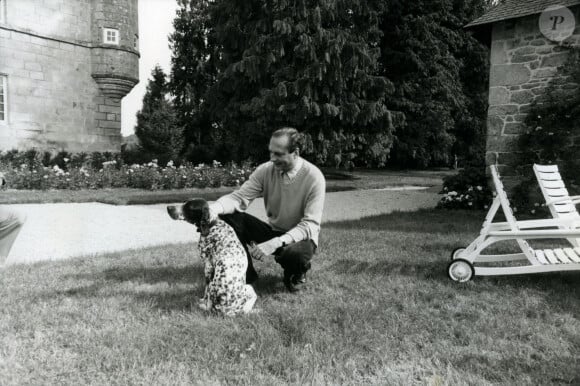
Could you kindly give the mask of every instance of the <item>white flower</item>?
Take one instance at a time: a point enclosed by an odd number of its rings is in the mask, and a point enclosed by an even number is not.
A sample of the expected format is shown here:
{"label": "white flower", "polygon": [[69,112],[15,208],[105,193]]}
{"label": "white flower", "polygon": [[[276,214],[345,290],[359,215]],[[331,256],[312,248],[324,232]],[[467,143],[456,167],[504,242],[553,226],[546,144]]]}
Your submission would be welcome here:
{"label": "white flower", "polygon": [[476,186],[477,190],[481,191],[482,190],[482,186],[477,186],[477,188]]}
{"label": "white flower", "polygon": [[488,205],[484,205],[484,209],[488,209]]}
{"label": "white flower", "polygon": [[535,209],[533,209],[529,212],[533,214],[536,212]]}
{"label": "white flower", "polygon": [[67,161],[68,163],[70,159],[68,158],[63,158],[63,159],[66,164]]}
{"label": "white flower", "polygon": [[534,203],[535,208],[536,207],[540,206],[540,204],[538,203]]}
{"label": "white flower", "polygon": [[471,206],[474,204],[471,202],[469,202],[468,205]]}
{"label": "white flower", "polygon": [[456,191],[452,191],[447,194],[450,196],[456,196],[457,194],[457,192]]}
{"label": "white flower", "polygon": [[174,162],[171,160],[167,163],[167,167],[172,167],[174,166]]}

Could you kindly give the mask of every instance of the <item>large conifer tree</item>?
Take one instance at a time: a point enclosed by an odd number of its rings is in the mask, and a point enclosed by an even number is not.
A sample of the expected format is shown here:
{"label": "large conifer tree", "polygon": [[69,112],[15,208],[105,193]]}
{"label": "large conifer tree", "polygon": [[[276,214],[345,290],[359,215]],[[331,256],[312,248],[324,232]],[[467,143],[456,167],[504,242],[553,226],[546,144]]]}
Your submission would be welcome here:
{"label": "large conifer tree", "polygon": [[378,76],[379,41],[378,16],[382,2],[377,0],[248,0],[244,1],[230,0],[180,0],[180,9],[174,23],[175,31],[171,38],[173,50],[172,88],[181,119],[192,122],[187,128],[189,141],[223,142],[233,159],[243,159],[249,156],[259,160],[265,157],[267,139],[272,131],[282,125],[291,125],[309,134],[311,149],[320,162],[339,159],[348,154],[348,158],[378,164],[385,163],[392,140],[392,124],[386,104],[393,85],[383,76]]}

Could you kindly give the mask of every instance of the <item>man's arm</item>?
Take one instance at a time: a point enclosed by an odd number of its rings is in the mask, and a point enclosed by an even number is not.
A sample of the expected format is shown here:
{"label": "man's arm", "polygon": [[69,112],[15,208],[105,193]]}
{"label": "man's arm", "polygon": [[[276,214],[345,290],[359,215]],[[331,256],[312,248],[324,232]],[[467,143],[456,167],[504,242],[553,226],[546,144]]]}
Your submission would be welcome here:
{"label": "man's arm", "polygon": [[263,187],[264,175],[267,164],[262,164],[252,173],[247,181],[237,190],[220,198],[215,202],[210,205],[210,209],[216,217],[218,214],[230,214],[236,211],[245,211],[254,199],[260,197],[263,192]]}

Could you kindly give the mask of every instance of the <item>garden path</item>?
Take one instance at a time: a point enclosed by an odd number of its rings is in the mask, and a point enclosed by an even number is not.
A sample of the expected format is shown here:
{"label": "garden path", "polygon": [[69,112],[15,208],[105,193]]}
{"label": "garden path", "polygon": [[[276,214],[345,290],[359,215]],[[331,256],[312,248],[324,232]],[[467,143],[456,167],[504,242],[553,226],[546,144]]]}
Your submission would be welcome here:
{"label": "garden path", "polygon": [[[56,203],[54,204],[31,204],[13,205],[14,208],[25,213],[28,219],[15,243],[6,264],[29,263],[47,260],[55,260],[170,244],[196,242],[198,235],[188,223],[172,221],[166,212],[166,204],[131,206],[117,206],[98,203]],[[327,222],[357,219],[374,215],[388,213],[396,210],[407,211],[434,207],[439,199],[438,195],[431,189],[429,191],[413,190],[403,191],[361,190],[327,193],[323,221]],[[262,199],[257,199],[251,206],[248,212],[262,219],[266,218]]]}

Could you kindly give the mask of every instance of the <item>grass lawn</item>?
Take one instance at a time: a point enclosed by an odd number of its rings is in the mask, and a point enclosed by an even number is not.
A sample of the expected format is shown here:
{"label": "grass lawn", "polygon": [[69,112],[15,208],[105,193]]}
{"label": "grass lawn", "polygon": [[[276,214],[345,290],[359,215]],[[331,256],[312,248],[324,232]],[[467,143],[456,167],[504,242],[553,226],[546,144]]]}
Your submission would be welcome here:
{"label": "grass lawn", "polygon": [[580,384],[580,277],[579,273],[533,275],[514,277],[478,278],[464,285],[449,281],[445,271],[451,249],[470,242],[479,231],[484,214],[459,211],[428,211],[385,215],[357,221],[323,225],[320,253],[316,256],[306,289],[297,295],[284,292],[280,268],[273,262],[256,262],[262,278],[256,283],[261,313],[231,319],[206,314],[193,306],[202,292],[202,270],[193,245],[170,246],[111,255],[28,266],[11,266],[0,273],[0,384],[225,384],[427,384],[431,385],[484,384]]}

